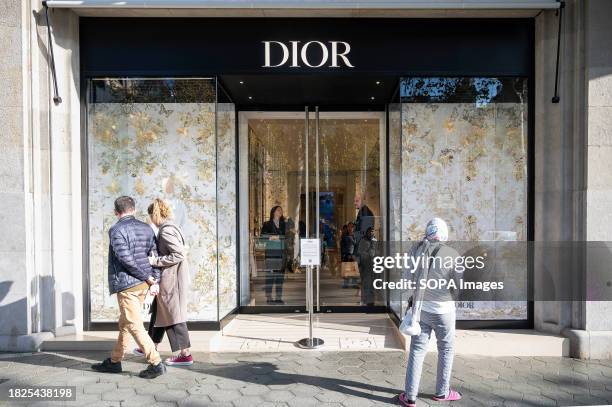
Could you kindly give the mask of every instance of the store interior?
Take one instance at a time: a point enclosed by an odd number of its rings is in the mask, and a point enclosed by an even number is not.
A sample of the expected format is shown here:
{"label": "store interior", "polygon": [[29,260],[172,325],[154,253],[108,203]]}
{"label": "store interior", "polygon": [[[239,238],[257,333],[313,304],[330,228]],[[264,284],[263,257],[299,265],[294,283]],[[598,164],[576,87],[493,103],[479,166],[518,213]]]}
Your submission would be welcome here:
{"label": "store interior", "polygon": [[[377,112],[321,112],[318,122],[315,118],[309,118],[309,129],[306,129],[305,118],[295,118],[296,114],[282,112],[272,113],[251,112],[248,116],[249,192],[249,240],[250,306],[271,305],[266,299],[266,285],[272,284],[269,273],[283,273],[282,290],[273,305],[303,306],[305,299],[305,267],[300,267],[299,238],[306,236],[306,222],[309,237],[316,237],[316,215],[318,198],[319,237],[322,245],[321,265],[315,285],[315,295],[320,306],[363,306],[358,278],[343,278],[341,270],[341,243],[344,226],[355,220],[357,214],[356,197],[371,210],[375,219],[375,235],[380,240],[382,233],[380,198],[381,189],[380,152],[381,132],[384,128],[384,115]],[[283,271],[271,271],[266,265],[266,243],[268,239],[261,229],[270,217],[270,209],[278,206],[282,207],[285,226],[286,266]],[[307,220],[306,191],[309,192]],[[317,152],[317,123],[318,127],[318,158]],[[308,163],[305,151],[308,146]],[[305,175],[309,173],[308,186]],[[349,250],[357,251],[355,246]]]}

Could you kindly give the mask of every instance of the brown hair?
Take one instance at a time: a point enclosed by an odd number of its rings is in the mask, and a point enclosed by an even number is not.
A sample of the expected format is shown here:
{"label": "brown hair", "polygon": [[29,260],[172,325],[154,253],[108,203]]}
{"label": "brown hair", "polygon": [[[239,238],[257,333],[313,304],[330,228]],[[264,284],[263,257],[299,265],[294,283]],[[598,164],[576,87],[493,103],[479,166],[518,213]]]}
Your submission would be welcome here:
{"label": "brown hair", "polygon": [[157,198],[148,206],[148,213],[151,219],[151,221],[157,225],[162,224],[166,220],[172,216],[172,211],[169,205],[162,199]]}

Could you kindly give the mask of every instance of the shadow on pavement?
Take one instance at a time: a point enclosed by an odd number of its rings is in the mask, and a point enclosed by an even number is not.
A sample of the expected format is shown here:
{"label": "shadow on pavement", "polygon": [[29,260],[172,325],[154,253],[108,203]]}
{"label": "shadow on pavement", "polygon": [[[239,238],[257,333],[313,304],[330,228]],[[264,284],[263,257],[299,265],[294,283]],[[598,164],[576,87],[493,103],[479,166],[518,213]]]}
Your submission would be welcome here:
{"label": "shadow on pavement", "polygon": [[[202,361],[196,362],[192,367],[180,368],[182,378],[186,374],[213,376],[226,379],[237,380],[252,384],[272,385],[304,384],[318,387],[324,390],[341,393],[370,400],[391,403],[395,402],[400,390],[368,383],[366,377],[361,381],[332,377],[328,377],[321,375],[312,375],[280,371],[276,364],[269,362],[226,362],[222,364],[209,362],[211,356],[205,355]],[[70,356],[59,353],[42,353],[4,358],[0,358],[0,363],[5,361],[36,366],[55,367],[96,373],[90,367],[93,362],[103,359],[108,356],[108,352],[70,352]],[[133,362],[145,364],[144,359],[137,357],[126,357],[125,362]],[[123,376],[137,378],[138,370],[128,372],[124,366]],[[332,369],[331,373],[343,374]],[[172,375],[174,371],[170,370],[168,374]]]}
{"label": "shadow on pavement", "polygon": [[[193,366],[190,370],[206,374],[229,379],[238,380],[254,384],[271,385],[305,384],[319,387],[326,390],[383,402],[390,402],[396,398],[400,390],[357,381],[330,377],[306,375],[305,374],[282,372],[278,370],[275,364],[268,362],[259,363],[255,362],[243,362],[209,368],[201,367],[201,363]],[[389,393],[389,397],[382,396],[374,393]]]}

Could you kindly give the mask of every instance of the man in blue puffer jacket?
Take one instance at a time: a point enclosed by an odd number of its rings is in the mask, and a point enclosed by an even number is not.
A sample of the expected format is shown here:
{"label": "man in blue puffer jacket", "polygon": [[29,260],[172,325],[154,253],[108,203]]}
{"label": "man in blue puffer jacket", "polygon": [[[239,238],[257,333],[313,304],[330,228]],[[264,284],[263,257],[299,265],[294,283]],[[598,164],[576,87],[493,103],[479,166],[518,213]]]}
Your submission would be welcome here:
{"label": "man in blue puffer jacket", "polygon": [[144,378],[154,378],[165,373],[166,369],[154,344],[144,328],[140,311],[149,287],[153,286],[152,291],[157,288],[156,284],[159,280],[159,271],[151,267],[148,259],[149,255],[156,252],[155,234],[150,226],[134,218],[135,206],[134,198],[123,196],[115,200],[115,214],[119,220],[109,229],[109,238],[108,275],[110,294],[117,293],[120,314],[119,321],[119,336],[110,357],[100,363],[92,365],[93,370],[110,373],[120,373],[122,369],[121,362],[129,345],[129,335],[133,337],[139,348],[143,350],[149,366],[138,375]]}

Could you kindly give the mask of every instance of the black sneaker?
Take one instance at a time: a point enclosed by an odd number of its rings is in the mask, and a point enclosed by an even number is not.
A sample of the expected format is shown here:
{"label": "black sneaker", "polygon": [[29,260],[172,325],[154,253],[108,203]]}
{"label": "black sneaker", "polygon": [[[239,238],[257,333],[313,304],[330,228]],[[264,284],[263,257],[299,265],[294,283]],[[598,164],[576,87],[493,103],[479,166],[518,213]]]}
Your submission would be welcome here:
{"label": "black sneaker", "polygon": [[122,371],[122,367],[121,362],[112,362],[110,358],[106,358],[103,362],[95,364],[92,365],[91,368],[96,371],[106,373],[121,373]]}
{"label": "black sneaker", "polygon": [[156,365],[149,364],[146,369],[142,371],[139,373],[139,377],[147,379],[153,379],[157,377],[166,373],[166,368],[164,364],[160,362]]}

